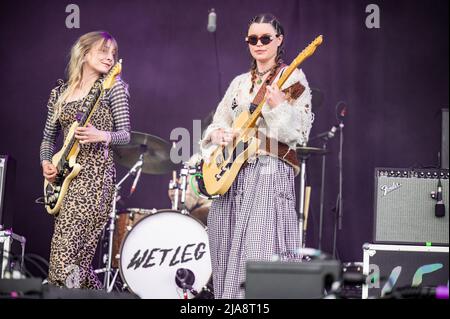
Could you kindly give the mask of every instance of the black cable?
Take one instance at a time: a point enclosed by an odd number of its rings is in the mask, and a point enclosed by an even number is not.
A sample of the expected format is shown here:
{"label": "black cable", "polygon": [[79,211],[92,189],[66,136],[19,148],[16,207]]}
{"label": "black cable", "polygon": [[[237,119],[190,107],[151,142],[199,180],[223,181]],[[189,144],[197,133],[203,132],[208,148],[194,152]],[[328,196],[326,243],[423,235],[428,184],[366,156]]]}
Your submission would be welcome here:
{"label": "black cable", "polygon": [[49,267],[49,263],[46,259],[39,255],[32,253],[28,253],[24,255],[37,259],[43,263],[47,268]]}

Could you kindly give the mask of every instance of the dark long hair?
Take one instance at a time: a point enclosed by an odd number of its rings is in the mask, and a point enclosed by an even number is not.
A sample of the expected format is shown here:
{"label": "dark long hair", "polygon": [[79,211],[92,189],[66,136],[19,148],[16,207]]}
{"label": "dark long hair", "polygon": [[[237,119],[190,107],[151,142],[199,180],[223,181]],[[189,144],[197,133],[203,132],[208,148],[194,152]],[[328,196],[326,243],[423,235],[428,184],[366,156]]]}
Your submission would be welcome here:
{"label": "dark long hair", "polygon": [[[283,27],[279,21],[274,15],[267,13],[263,14],[260,14],[252,18],[249,23],[248,27],[254,23],[268,23],[272,25],[275,30],[277,35],[283,35],[283,40],[281,44],[277,49],[277,54],[275,60],[275,65],[272,69],[270,74],[268,78],[271,78],[275,73],[279,66],[283,63],[284,47],[284,37],[285,33]],[[250,93],[254,92],[253,91],[256,79],[256,71],[257,67],[256,60],[252,57],[251,67],[250,71],[251,73],[251,77],[252,85],[250,89]]]}

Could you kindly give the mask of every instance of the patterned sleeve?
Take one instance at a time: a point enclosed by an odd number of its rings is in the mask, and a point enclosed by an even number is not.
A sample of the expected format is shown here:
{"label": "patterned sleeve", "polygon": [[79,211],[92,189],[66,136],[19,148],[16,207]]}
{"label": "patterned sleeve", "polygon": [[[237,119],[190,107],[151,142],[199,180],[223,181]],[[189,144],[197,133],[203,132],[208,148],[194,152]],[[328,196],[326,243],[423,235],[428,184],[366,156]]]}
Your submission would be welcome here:
{"label": "patterned sleeve", "polygon": [[130,131],[131,129],[129,113],[129,94],[126,85],[123,81],[118,78],[115,83],[110,92],[108,98],[110,102],[111,110],[114,123],[114,131],[110,132],[112,145],[118,145],[125,144],[129,143],[130,139]]}
{"label": "patterned sleeve", "polygon": [[41,165],[44,160],[51,161],[53,155],[57,137],[61,130],[61,126],[59,121],[53,121],[54,110],[54,106],[58,98],[58,86],[52,90],[47,104],[47,117],[43,133],[43,138],[40,147],[40,161]]}

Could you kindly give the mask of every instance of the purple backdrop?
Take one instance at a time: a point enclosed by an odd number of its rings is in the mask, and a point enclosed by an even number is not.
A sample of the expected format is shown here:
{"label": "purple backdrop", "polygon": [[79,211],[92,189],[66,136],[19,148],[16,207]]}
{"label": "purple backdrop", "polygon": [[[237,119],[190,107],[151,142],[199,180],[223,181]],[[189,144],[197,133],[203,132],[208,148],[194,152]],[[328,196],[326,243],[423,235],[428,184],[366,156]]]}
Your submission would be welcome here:
{"label": "purple backdrop", "polygon": [[[278,1],[257,0],[223,1],[78,1],[82,26],[78,29],[65,28],[67,1],[9,1],[0,5],[0,56],[3,99],[0,108],[0,154],[11,154],[17,161],[14,231],[27,237],[27,252],[36,253],[48,258],[53,219],[34,200],[41,195],[43,182],[39,161],[39,149],[46,112],[48,94],[58,78],[62,78],[70,47],[80,34],[99,29],[110,31],[118,40],[120,56],[124,59],[123,76],[130,86],[132,130],[153,134],[168,140],[171,130],[176,127],[185,127],[192,131],[192,119],[203,119],[217,104],[220,98],[213,35],[206,30],[208,10],[214,6],[217,13],[217,39],[220,67],[221,88],[223,92],[233,77],[248,70],[250,60],[243,40],[248,20],[259,12],[271,12],[280,18],[286,30],[286,62],[290,62],[318,34],[324,34],[324,43],[302,67],[311,86],[320,89],[324,96],[323,105],[314,109],[316,117],[311,136],[329,129],[336,122],[334,107],[339,100],[347,101],[349,111],[345,126],[344,159],[344,211],[343,228],[338,234],[338,253],[342,261],[362,261],[362,244],[371,240],[373,208],[373,171],[377,166],[406,167],[417,165],[436,165],[440,143],[440,109],[448,106],[448,1],[376,1],[381,11],[381,29],[369,29],[365,27],[366,7],[371,1],[326,0]],[[144,175],[134,196],[121,202],[122,207],[168,208],[167,187],[170,178],[169,174],[162,176]],[[332,252],[333,213],[338,187],[337,155],[338,138],[329,142],[330,153],[327,158],[327,169],[323,249]],[[313,188],[307,243],[308,247],[317,247],[319,220],[320,158],[312,158],[308,165],[308,182]],[[118,178],[122,177],[126,170],[118,166]]]}

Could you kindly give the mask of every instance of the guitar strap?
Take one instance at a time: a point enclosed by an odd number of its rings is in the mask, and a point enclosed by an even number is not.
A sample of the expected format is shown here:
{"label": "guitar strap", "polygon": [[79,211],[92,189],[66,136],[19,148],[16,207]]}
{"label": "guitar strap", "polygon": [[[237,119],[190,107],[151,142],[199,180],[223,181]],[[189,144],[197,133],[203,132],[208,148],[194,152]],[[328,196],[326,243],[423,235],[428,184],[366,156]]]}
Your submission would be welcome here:
{"label": "guitar strap", "polygon": [[[300,170],[300,166],[295,150],[291,149],[287,144],[280,142],[272,138],[267,137],[259,131],[257,131],[257,137],[261,140],[261,144],[259,150],[258,148],[257,154],[262,155],[267,155],[277,157],[288,164],[293,167],[296,176]],[[266,90],[267,85],[271,85],[274,80],[280,72],[287,64],[281,64],[271,78],[268,78],[265,82],[261,87],[253,100],[249,108],[251,114],[261,102],[265,96]],[[304,89],[300,84],[300,95]]]}
{"label": "guitar strap", "polygon": [[264,83],[260,88],[257,93],[249,107],[250,114],[251,113],[255,112],[254,111],[261,102],[265,96],[266,90],[267,85],[271,85],[274,80],[277,76],[280,71],[286,66],[288,65],[282,63],[274,73],[272,77],[269,76]]}

